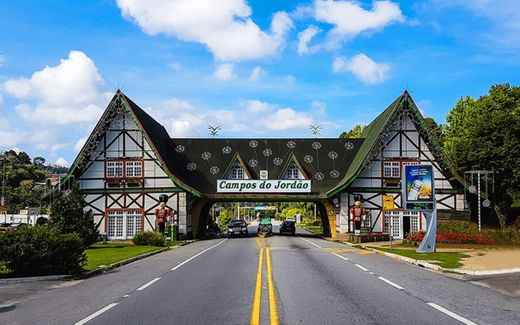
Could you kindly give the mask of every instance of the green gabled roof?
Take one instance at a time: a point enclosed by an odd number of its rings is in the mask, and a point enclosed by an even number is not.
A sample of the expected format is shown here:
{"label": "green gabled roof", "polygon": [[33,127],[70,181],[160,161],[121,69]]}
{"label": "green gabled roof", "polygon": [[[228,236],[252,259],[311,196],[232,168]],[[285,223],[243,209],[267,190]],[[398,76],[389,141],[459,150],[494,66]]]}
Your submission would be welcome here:
{"label": "green gabled roof", "polygon": [[418,122],[418,131],[430,141],[429,149],[437,160],[439,161],[446,172],[449,172],[458,183],[463,186],[464,182],[453,165],[449,162],[440,145],[430,131],[425,122],[423,117],[407,90],[398,98],[364,129],[361,136],[364,140],[360,148],[348,169],[340,185],[334,188],[327,193],[329,197],[333,196],[347,187],[356,179],[363,170],[367,163],[371,161],[373,157],[370,156],[388,123],[394,114],[398,111],[404,109],[404,104],[408,107]]}
{"label": "green gabled roof", "polygon": [[223,175],[226,176],[231,172],[231,170],[237,161],[241,166],[244,171],[247,175],[249,179],[252,179],[252,176],[247,166],[241,156],[239,152],[236,152],[233,158],[224,172]]}
{"label": "green gabled roof", "polygon": [[384,128],[387,124],[394,112],[402,105],[404,98],[408,93],[406,92],[400,96],[374,120],[368,125],[364,129],[361,136],[364,140],[360,148],[349,167],[340,185],[330,190],[327,195],[332,196],[350,185],[362,171],[366,161],[367,163],[371,158],[369,156],[377,142]]}

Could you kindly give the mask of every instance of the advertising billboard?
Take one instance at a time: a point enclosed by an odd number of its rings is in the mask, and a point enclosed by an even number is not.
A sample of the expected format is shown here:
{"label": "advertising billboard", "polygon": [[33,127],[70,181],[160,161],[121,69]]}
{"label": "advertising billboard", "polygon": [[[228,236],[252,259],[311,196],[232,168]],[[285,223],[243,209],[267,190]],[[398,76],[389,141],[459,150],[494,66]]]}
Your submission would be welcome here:
{"label": "advertising billboard", "polygon": [[405,208],[410,210],[429,211],[433,210],[435,198],[434,181],[433,169],[431,165],[405,165],[403,172],[403,196]]}

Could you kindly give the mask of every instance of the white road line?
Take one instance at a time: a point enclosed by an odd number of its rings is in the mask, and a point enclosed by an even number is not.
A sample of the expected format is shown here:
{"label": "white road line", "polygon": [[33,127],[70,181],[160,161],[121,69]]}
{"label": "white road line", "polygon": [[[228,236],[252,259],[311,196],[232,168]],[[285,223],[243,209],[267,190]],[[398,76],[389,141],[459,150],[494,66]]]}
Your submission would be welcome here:
{"label": "white road line", "polygon": [[117,303],[112,303],[94,313],[79,321],[74,324],[75,325],[82,325],[86,323],[105,312],[114,307],[119,304]]}
{"label": "white road line", "polygon": [[311,242],[311,241],[305,239],[299,236],[297,237],[299,238],[316,247],[320,249],[324,248],[316,244]]}
{"label": "white road line", "polygon": [[430,306],[442,312],[451,317],[456,319],[461,322],[468,325],[477,325],[477,324],[469,320],[450,311],[434,303],[426,303]]}
{"label": "white road line", "polygon": [[404,288],[394,283],[393,282],[382,277],[379,277],[377,278],[385,282],[398,289],[403,290],[404,290]]}
{"label": "white road line", "polygon": [[186,260],[176,266],[171,269],[171,271],[175,271],[176,270],[182,266],[195,258],[208,251],[216,247],[226,241],[229,238],[227,238],[212,246],[200,252]]}
{"label": "white road line", "polygon": [[368,269],[358,264],[355,264],[355,266],[366,272],[369,271]]}
{"label": "white road line", "polygon": [[336,253],[332,253],[332,255],[336,256],[346,261],[349,261],[349,258],[347,257],[342,256]]}
{"label": "white road line", "polygon": [[126,294],[123,296],[124,298],[129,297],[129,294]]}
{"label": "white road line", "polygon": [[156,278],[150,281],[137,289],[136,290],[136,291],[140,291],[146,288],[156,282],[160,280],[161,278],[159,277],[157,278]]}

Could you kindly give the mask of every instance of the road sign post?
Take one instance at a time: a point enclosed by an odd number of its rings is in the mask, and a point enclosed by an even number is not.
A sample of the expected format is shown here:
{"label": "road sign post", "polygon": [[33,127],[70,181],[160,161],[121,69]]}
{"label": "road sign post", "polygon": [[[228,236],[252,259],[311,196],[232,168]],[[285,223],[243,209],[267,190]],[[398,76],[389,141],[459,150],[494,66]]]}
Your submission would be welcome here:
{"label": "road sign post", "polygon": [[437,214],[435,194],[435,183],[432,165],[405,165],[404,170],[402,184],[403,207],[409,210],[414,210],[424,213],[426,219],[427,229],[424,237],[416,252],[421,253],[433,253],[436,249],[436,236]]}

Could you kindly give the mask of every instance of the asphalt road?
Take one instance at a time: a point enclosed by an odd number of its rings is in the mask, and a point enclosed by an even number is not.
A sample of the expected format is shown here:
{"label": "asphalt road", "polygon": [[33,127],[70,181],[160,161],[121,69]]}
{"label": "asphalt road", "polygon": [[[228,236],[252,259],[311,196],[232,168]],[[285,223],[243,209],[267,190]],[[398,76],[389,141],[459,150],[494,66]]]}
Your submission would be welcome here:
{"label": "asphalt road", "polygon": [[[51,289],[41,290],[0,306],[0,324],[246,324],[258,322],[262,324],[406,324],[520,324],[520,298],[510,296],[464,281],[396,261],[390,258],[315,238],[299,228],[297,236],[276,236],[265,238],[255,237],[254,227],[250,227],[250,237],[201,241],[124,266],[113,272],[82,281],[62,282]],[[6,288],[0,285],[0,297]]]}

